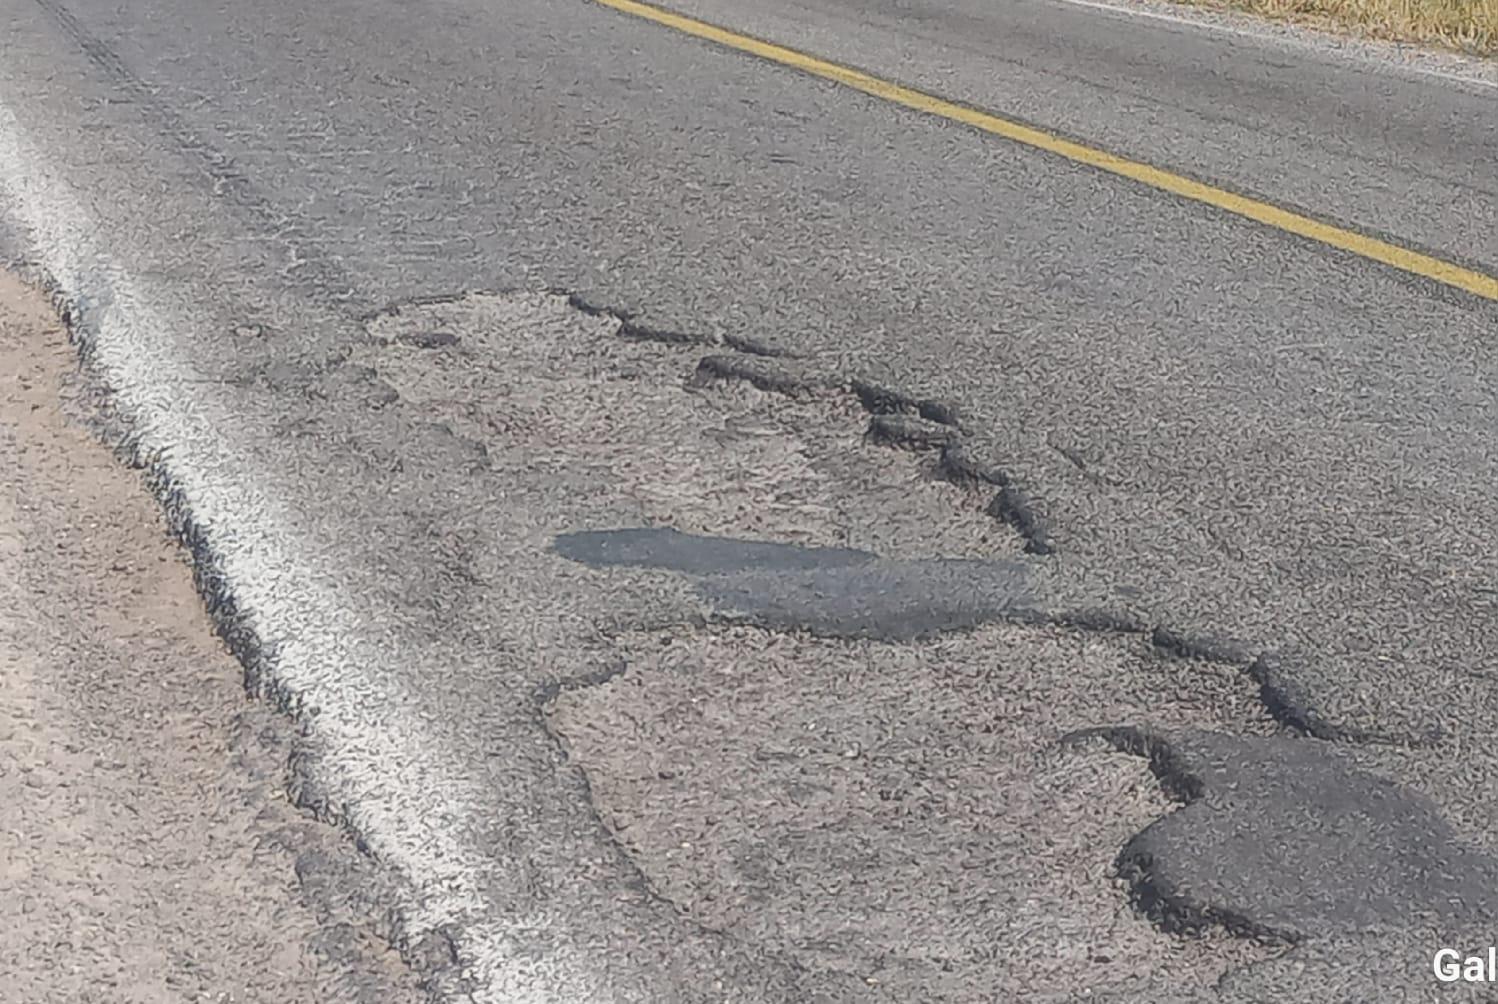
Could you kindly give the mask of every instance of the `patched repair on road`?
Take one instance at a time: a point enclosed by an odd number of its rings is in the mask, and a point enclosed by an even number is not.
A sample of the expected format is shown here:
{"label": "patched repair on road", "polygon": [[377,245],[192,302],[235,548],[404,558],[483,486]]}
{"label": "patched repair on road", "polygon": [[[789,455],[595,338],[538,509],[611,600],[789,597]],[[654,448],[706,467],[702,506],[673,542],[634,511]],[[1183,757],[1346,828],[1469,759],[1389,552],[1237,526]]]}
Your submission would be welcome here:
{"label": "patched repair on road", "polygon": [[[1009,479],[953,476],[953,457],[964,456],[955,408],[933,421],[914,399],[752,353],[706,355],[687,337],[650,338],[599,311],[581,312],[558,295],[473,295],[398,306],[369,320],[371,342],[349,360],[477,445],[506,485],[546,487],[552,535],[530,539],[583,574],[552,565],[516,540],[480,559],[479,578],[506,578],[514,617],[541,597],[586,596],[568,635],[588,639],[586,664],[552,657],[555,682],[543,688],[546,725],[584,774],[600,820],[653,892],[701,926],[815,970],[847,974],[900,999],[977,999],[973,993],[1151,988],[1160,998],[1197,993],[1309,939],[1402,929],[1422,917],[1421,901],[1399,891],[1409,862],[1384,855],[1387,909],[1359,910],[1356,878],[1323,868],[1334,913],[1286,920],[1274,891],[1286,877],[1259,845],[1299,841],[1303,856],[1334,858],[1341,831],[1317,824],[1327,789],[1376,829],[1448,842],[1432,861],[1486,875],[1483,854],[1463,850],[1435,811],[1389,782],[1337,765],[1245,664],[1252,650],[1159,626],[1146,587],[1101,581],[1034,544],[992,501]],[[1201,749],[1264,749],[1265,768],[1244,768],[1270,799],[1277,769],[1300,772],[1278,802],[1220,802],[1210,783],[1181,811],[1142,758],[1063,740],[1122,722],[1111,734],[1203,736]],[[1222,837],[1221,856],[1203,860],[1170,836],[1184,826]],[[1462,916],[1482,920],[1489,904],[1475,900]]]}

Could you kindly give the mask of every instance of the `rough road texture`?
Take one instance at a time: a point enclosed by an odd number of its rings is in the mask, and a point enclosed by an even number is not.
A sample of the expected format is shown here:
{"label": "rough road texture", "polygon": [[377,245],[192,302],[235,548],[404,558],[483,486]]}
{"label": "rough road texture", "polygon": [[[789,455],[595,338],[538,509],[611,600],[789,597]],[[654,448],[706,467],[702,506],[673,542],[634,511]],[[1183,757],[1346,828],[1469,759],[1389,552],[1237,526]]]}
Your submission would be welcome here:
{"label": "rough road texture", "polygon": [[[1232,844],[1242,827],[1260,822],[1324,862],[1336,856],[1311,793],[1339,786],[1362,812],[1369,792],[1393,792],[1402,834],[1439,843],[1427,859],[1440,867],[1483,861],[1481,805],[1463,804],[1460,771],[1434,771],[1433,804],[1360,773],[1337,773],[1309,752],[1276,815],[1251,798],[1176,808],[1141,758],[1062,743],[1069,733],[1120,720],[1160,734],[1221,734],[1225,743],[1265,741],[1297,730],[1280,718],[1233,642],[1148,631],[1150,595],[1032,549],[1021,528],[991,511],[997,482],[927,425],[876,420],[898,395],[840,380],[762,390],[724,366],[708,381],[691,343],[662,343],[547,294],[463,297],[403,305],[368,319],[367,341],[323,362],[254,368],[237,378],[248,422],[269,392],[301,403],[275,415],[294,463],[326,467],[316,450],[346,450],[359,459],[360,492],[387,491],[402,510],[359,536],[331,525],[346,602],[364,613],[349,638],[369,651],[317,697],[316,724],[338,715],[352,693],[384,733],[419,739],[411,763],[374,759],[421,777],[431,749],[484,749],[468,800],[433,801],[419,784],[400,786],[400,825],[427,826],[483,884],[480,905],[449,927],[448,956],[423,960],[454,987],[489,930],[530,958],[555,959],[581,944],[622,1000],[711,999],[717,987],[745,987],[749,1001],[1071,999],[1361,1002],[1367,976],[1355,960],[1379,959],[1403,987],[1432,988],[1413,961],[1452,936],[1394,908],[1352,925],[1326,925],[1290,949],[1257,843]],[[1278,944],[1207,929],[1205,939],[1165,931],[1134,905],[1148,883],[1210,893],[1212,913]],[[897,581],[884,616],[838,620],[839,577],[938,568],[943,576]],[[391,699],[379,678],[360,680],[382,658],[442,666],[441,686]],[[985,616],[902,631],[897,616],[931,592]],[[318,853],[299,858],[296,871],[309,889],[368,890],[368,877],[347,878]],[[1206,816],[1205,835],[1242,860],[1203,859],[1163,837]],[[1126,623],[1044,624],[1092,595]],[[1403,770],[1421,751],[1352,749],[1350,764]],[[315,759],[297,775],[319,806],[340,805]],[[427,556],[396,582],[378,558],[390,546]],[[443,644],[381,652],[413,624],[429,625]],[[819,623],[816,603],[766,605],[787,584],[833,601]],[[1035,586],[1040,607],[1007,624],[1019,586]],[[575,969],[573,1000],[599,995],[590,977]],[[1238,869],[1236,886],[1201,885]],[[1391,888],[1410,888],[1394,861]]]}
{"label": "rough road texture", "polygon": [[[1341,762],[1319,740],[1284,737],[1312,731],[1313,710],[1292,702],[1293,689],[1232,639],[1196,638],[1149,624],[1149,593],[1093,580],[1059,556],[1025,555],[1024,535],[985,503],[1003,477],[952,477],[951,437],[928,437],[929,450],[900,451],[886,434],[869,436],[856,382],[750,356],[712,356],[708,381],[688,342],[656,343],[616,323],[593,323],[557,298],[518,295],[405,306],[370,322],[376,345],[354,354],[406,402],[419,402],[476,442],[513,491],[548,470],[591,497],[551,495],[552,525],[617,527],[561,532],[537,544],[597,570],[578,576],[504,541],[513,560],[477,553],[479,578],[504,582],[513,619],[535,617],[521,581],[548,582],[548,596],[608,595],[608,612],[575,607],[594,627],[575,669],[547,687],[546,723],[584,774],[600,819],[654,893],[700,926],[812,972],[844,974],[889,999],[981,1000],[975,989],[1040,1001],[1087,991],[1152,999],[1276,1000],[1289,971],[1306,999],[1360,1001],[1365,974],[1314,939],[1351,937],[1365,960],[1372,942],[1403,946],[1393,972],[1413,988],[1435,989],[1411,961],[1443,942],[1428,923],[1490,919],[1481,895],[1456,911],[1422,893],[1430,869],[1482,884],[1486,854],[1465,847],[1438,807],[1410,790]],[[1109,721],[1139,721],[1152,733],[1202,737],[1178,748],[1199,800],[1177,811],[1136,760],[1063,746],[1064,735]],[[1216,785],[1210,752],[1246,761]],[[1104,602],[1091,623],[1066,628],[1083,600]],[[639,526],[623,529],[619,499],[631,499]]]}
{"label": "rough road texture", "polygon": [[22,1004],[314,1004],[399,1004],[423,999],[402,963],[378,936],[364,865],[343,834],[310,820],[288,803],[284,788],[291,740],[284,722],[245,698],[241,670],[212,632],[186,566],[144,484],[62,411],[62,401],[77,402],[76,357],[41,297],[0,273],[0,807],[0,1000]]}
{"label": "rough road texture", "polygon": [[[545,666],[546,724],[585,776],[602,824],[653,892],[703,929],[799,971],[849,979],[836,998],[982,1000],[998,992],[1057,995],[1085,986],[1133,987],[1147,994],[1188,987],[1269,952],[1249,941],[1180,941],[1154,930],[1112,875],[1118,848],[1170,806],[1140,760],[1060,751],[1055,740],[1099,715],[1269,735],[1278,730],[1240,668],[1165,656],[1143,636],[995,623],[968,633],[975,622],[1008,615],[1024,589],[1026,540],[989,510],[995,487],[947,478],[937,452],[891,447],[886,436],[868,436],[870,397],[847,384],[759,390],[750,379],[700,379],[699,348],[642,339],[608,317],[587,317],[556,296],[478,296],[400,307],[369,322],[373,342],[350,360],[481,448],[504,505],[473,519],[471,571],[489,602],[471,613],[512,643],[512,658]],[[982,617],[928,618],[934,604]],[[1011,952],[1045,957],[1024,970],[1010,965]],[[523,526],[516,513],[546,514]]]}
{"label": "rough road texture", "polygon": [[1127,885],[1115,878],[1117,849],[1172,806],[1141,760],[1063,749],[1055,737],[1100,713],[1267,733],[1274,729],[1234,674],[1198,664],[1163,661],[1139,641],[1062,630],[992,626],[915,645],[788,636],[741,626],[705,634],[678,631],[622,637],[620,671],[601,684],[566,689],[548,705],[548,719],[588,777],[602,817],[654,887],[705,925],[775,947],[807,966],[849,972],[883,987],[892,1000],[1052,999],[1071,988],[1126,989],[1147,996],[1187,990],[1275,950],[1227,938],[1179,939],[1163,936],[1129,905]]}

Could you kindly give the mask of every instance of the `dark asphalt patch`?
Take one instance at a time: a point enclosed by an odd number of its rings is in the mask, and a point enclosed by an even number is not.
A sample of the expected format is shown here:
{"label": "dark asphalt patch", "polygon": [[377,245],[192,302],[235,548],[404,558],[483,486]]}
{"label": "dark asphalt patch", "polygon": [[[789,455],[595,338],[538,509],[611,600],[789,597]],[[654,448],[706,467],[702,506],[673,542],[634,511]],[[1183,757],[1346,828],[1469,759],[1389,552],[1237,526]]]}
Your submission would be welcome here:
{"label": "dark asphalt patch", "polygon": [[[1044,489],[1033,479],[991,447],[975,441],[961,422],[959,406],[950,401],[918,396],[804,360],[784,360],[735,354],[716,354],[700,359],[692,381],[695,386],[737,381],[794,399],[850,392],[871,416],[865,441],[884,446],[936,454],[935,476],[975,491],[994,491],[983,511],[1018,534],[1026,554],[1047,558],[1066,551],[1065,534],[1058,530],[1058,515],[1068,507],[1052,488]],[[1190,630],[1160,629],[1156,643],[1163,651],[1241,665],[1260,688],[1261,699],[1279,721],[1307,735],[1328,740],[1424,746],[1440,741],[1447,732],[1431,715],[1409,711],[1421,703],[1407,699],[1381,708],[1378,716],[1388,727],[1352,720],[1338,710],[1342,702],[1333,653],[1313,650],[1305,658],[1268,646],[1264,625],[1218,617],[1226,632],[1196,628]],[[1095,630],[1148,631],[1153,628],[1130,614],[1092,604],[1053,616],[1052,621]],[[1050,447],[1096,487],[1113,484],[1084,448],[1066,442]]]}
{"label": "dark asphalt patch", "polygon": [[725,617],[773,630],[803,630],[819,636],[899,641],[931,637],[946,632],[971,628],[998,620],[1033,620],[1028,570],[1021,562],[954,559],[920,561],[883,560],[861,565],[819,569],[784,575],[751,574],[705,579],[698,584],[699,591]]}
{"label": "dark asphalt patch", "polygon": [[[1109,633],[1151,633],[1152,644],[1168,654],[1240,665],[1260,687],[1260,699],[1277,721],[1317,738],[1380,738],[1333,732],[1271,655],[1255,658],[1242,642],[1210,636],[1191,636],[1164,626],[1153,627],[1116,598],[1074,603],[1058,602],[1054,578],[1044,585],[1036,580],[1032,565],[1014,559],[886,559],[866,550],[801,545],[684,533],[668,528],[622,528],[557,535],[552,547],[560,556],[594,567],[629,567],[667,570],[693,577],[698,594],[724,619],[774,630],[801,630],[825,637],[912,640],[1000,621],[1053,624]],[[1126,586],[1112,589],[1116,593],[1138,592]]]}
{"label": "dark asphalt patch", "polygon": [[1100,736],[1118,748],[1146,756],[1165,789],[1187,805],[1146,828],[1128,842],[1117,860],[1120,873],[1132,883],[1138,904],[1168,931],[1197,931],[1217,924],[1242,934],[1296,941],[1310,937],[1409,927],[1435,922],[1498,921],[1498,859],[1464,845],[1430,800],[1409,788],[1350,766],[1323,743],[1305,740],[1236,737],[1208,732],[1159,733],[1131,726],[1075,733],[1069,741]]}
{"label": "dark asphalt patch", "polygon": [[[1413,791],[1348,765],[1323,742],[1239,737],[1202,731],[1158,732],[1137,728],[1105,728],[1074,733],[1071,740],[1099,736],[1121,749],[1147,756],[1164,788],[1187,805],[1144,829],[1127,842],[1116,863],[1142,911],[1169,932],[1194,932],[1218,926],[1242,935],[1284,940],[1465,920],[1498,919],[1498,860],[1463,845],[1431,801]],[[553,544],[559,555],[591,565],[657,568],[684,573],[720,619],[774,631],[800,631],[819,637],[897,642],[925,639],[998,621],[1063,621],[1036,599],[1031,567],[1022,560],[962,559],[895,560],[854,549],[813,547],[640,528],[563,534]],[[1247,653],[1232,640],[1190,637],[1159,626],[1149,639],[1158,651],[1241,663]],[[1132,626],[1112,621],[1103,610],[1093,629],[1117,631]],[[1286,712],[1262,695],[1265,704],[1283,722]]]}
{"label": "dark asphalt patch", "polygon": [[[481,296],[381,320],[349,362],[371,365],[400,400],[488,448],[503,512],[481,506],[457,555],[486,607],[467,606],[442,625],[482,617],[488,631],[538,659],[537,679],[517,691],[539,695],[549,735],[585,774],[592,807],[665,904],[757,948],[802,960],[814,970],[874,973],[895,1000],[962,999],[968,986],[1013,988],[1002,959],[982,961],[995,940],[1030,959],[1049,951],[1058,986],[1169,970],[1172,984],[1215,978],[1227,967],[1264,956],[1260,945],[1216,931],[1185,949],[1131,909],[1113,872],[1119,846],[1173,808],[1140,759],[1057,750],[1056,736],[1108,720],[1231,732],[1274,729],[1241,673],[1167,658],[1145,642],[1159,585],[1144,573],[1132,590],[1074,555],[1040,559],[1018,553],[1028,544],[989,511],[996,493],[1023,484],[1025,473],[980,461],[1003,452],[936,418],[950,413],[909,393],[881,390],[793,361],[727,355],[705,384],[688,379],[696,355],[589,320],[554,296]],[[457,332],[460,346],[426,351],[413,343],[432,331]],[[1100,946],[1095,974],[1082,978],[1059,969]],[[909,944],[945,947],[906,959]],[[426,448],[404,458],[429,463]]]}
{"label": "dark asphalt patch", "polygon": [[1033,620],[1040,617],[1031,601],[1029,569],[1019,561],[967,559],[892,560],[856,549],[815,547],[689,534],[665,528],[635,528],[560,534],[552,546],[561,556],[596,567],[621,566],[663,569],[694,576],[699,593],[725,618],[774,630],[801,630],[827,637],[911,640],[1000,620]]}
{"label": "dark asphalt patch", "polygon": [[621,566],[662,569],[695,575],[711,575],[754,570],[777,571],[802,571],[823,568],[839,568],[877,560],[872,552],[849,548],[807,547],[770,542],[687,534],[668,528],[627,528],[559,534],[553,547],[561,556],[596,567]]}

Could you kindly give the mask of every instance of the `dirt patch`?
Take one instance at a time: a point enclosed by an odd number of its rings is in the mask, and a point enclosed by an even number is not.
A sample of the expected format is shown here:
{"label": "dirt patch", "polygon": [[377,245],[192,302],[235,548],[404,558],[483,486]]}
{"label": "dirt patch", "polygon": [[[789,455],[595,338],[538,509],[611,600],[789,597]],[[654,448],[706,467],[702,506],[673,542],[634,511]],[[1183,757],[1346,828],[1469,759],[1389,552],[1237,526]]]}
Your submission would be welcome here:
{"label": "dirt patch", "polygon": [[240,668],[216,638],[192,585],[191,574],[144,485],[70,416],[86,405],[72,379],[77,360],[42,296],[0,273],[0,488],[0,798],[7,820],[0,832],[0,966],[6,999],[44,1004],[204,1002],[405,1002],[423,999],[401,962],[377,937],[361,876],[369,867],[336,831],[306,819],[283,794],[290,740],[285,723],[245,698]]}

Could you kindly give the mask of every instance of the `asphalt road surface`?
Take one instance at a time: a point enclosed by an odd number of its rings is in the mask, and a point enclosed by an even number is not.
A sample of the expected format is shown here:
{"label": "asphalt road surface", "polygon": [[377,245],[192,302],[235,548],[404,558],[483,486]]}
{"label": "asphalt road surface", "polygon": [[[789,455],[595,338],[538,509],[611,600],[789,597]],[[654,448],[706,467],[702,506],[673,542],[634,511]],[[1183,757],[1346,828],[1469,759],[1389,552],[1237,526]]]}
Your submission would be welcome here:
{"label": "asphalt road surface", "polygon": [[724,32],[619,2],[237,3],[0,0],[0,248],[59,295],[122,448],[151,473],[170,518],[194,551],[202,592],[255,690],[302,727],[290,782],[305,810],[348,829],[385,899],[395,945],[436,1000],[508,1001],[1367,1001],[1481,999],[1483,987],[1439,985],[1431,956],[1498,944],[1498,690],[1494,683],[1498,450],[1498,74],[1455,60],[1174,13],[1069,2],[687,2],[675,8]]}

